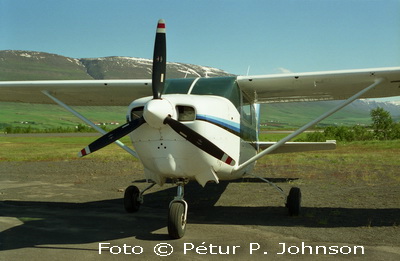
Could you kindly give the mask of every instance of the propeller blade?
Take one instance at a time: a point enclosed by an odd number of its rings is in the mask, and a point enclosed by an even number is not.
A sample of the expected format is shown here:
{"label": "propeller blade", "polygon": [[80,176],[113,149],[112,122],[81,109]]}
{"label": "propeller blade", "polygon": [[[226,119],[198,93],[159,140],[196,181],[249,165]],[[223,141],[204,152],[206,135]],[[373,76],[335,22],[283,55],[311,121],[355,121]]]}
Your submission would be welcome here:
{"label": "propeller blade", "polygon": [[168,124],[173,130],[193,144],[205,152],[229,165],[234,166],[236,161],[228,155],[218,147],[206,138],[180,122],[175,120],[170,117],[166,117],[163,124]]}
{"label": "propeller blade", "polygon": [[162,18],[158,22],[156,35],[155,42],[153,60],[152,83],[153,99],[161,99],[161,94],[164,88],[164,85],[166,73],[166,47],[165,22]]}
{"label": "propeller blade", "polygon": [[145,121],[143,117],[140,118],[135,120],[127,123],[102,136],[80,151],[78,154],[79,157],[82,157],[94,152],[112,143],[128,134],[143,124]]}

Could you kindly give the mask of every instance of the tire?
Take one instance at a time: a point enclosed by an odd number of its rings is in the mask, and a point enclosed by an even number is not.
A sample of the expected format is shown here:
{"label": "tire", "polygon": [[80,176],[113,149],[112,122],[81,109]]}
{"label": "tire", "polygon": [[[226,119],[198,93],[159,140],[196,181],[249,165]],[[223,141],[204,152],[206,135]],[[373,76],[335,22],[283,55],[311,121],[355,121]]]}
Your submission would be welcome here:
{"label": "tire", "polygon": [[300,214],[301,206],[301,193],[300,189],[296,187],[292,187],[287,198],[287,202],[286,205],[288,209],[288,212],[290,216],[297,216]]}
{"label": "tire", "polygon": [[183,237],[185,233],[186,229],[185,209],[185,205],[181,202],[173,202],[170,207],[169,209],[168,222],[168,230],[169,236],[173,239],[178,239]]}
{"label": "tire", "polygon": [[137,187],[132,185],[133,186],[129,186],[125,191],[124,198],[124,204],[125,210],[129,213],[137,212],[138,211],[141,204],[139,200],[140,191],[139,190]]}

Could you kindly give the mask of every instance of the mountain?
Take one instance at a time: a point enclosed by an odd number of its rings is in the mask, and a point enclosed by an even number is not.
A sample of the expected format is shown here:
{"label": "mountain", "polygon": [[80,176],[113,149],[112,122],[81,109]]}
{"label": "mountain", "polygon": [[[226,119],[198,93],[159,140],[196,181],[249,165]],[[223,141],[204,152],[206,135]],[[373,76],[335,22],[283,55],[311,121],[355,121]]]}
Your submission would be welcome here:
{"label": "mountain", "polygon": [[[29,51],[17,51],[7,50],[5,51],[0,51],[0,80],[58,80],[99,79],[151,79],[152,61],[148,59],[128,57],[81,58],[81,59],[72,58],[50,53]],[[167,78],[201,77],[208,76],[227,76],[232,75],[222,70],[214,68],[189,64],[167,62]]]}
{"label": "mountain", "polygon": [[[49,53],[28,51],[9,51],[0,51],[0,80],[51,80],[62,79],[66,80],[81,79],[151,79],[152,61],[148,59],[127,57],[86,58],[76,59]],[[339,101],[327,101],[323,102],[302,102],[265,104],[261,105],[261,123],[272,128],[297,128],[314,119],[335,106]],[[371,123],[369,112],[376,107],[381,107],[390,112],[395,121],[400,121],[400,105],[390,102],[377,102],[373,100],[358,100],[322,122],[319,126],[343,124],[347,125],[362,124],[367,125]],[[25,109],[23,114],[16,111],[23,105],[0,103],[2,114],[0,121],[0,130],[2,125],[17,125],[21,122],[36,122],[38,127],[44,125],[43,115],[50,114],[57,115],[58,106],[52,105],[29,105],[29,109]],[[229,76],[233,74],[214,68],[189,64],[177,63],[167,63],[167,74],[169,78],[197,77],[202,76]],[[105,110],[96,121],[111,121],[112,116],[105,113],[114,109],[104,108]],[[61,118],[66,119],[67,115],[57,116],[53,122]],[[70,125],[77,124],[72,119]],[[30,115],[32,110],[38,113]],[[120,109],[124,115],[125,108]],[[117,120],[120,115],[115,113]],[[100,112],[99,107],[94,110]],[[94,121],[98,116],[93,116]]]}
{"label": "mountain", "polygon": [[[128,57],[120,57],[112,56],[114,57],[96,58],[84,58],[79,60],[87,69],[87,73],[95,79],[147,79],[151,78],[152,66],[152,60],[148,59]],[[209,77],[218,76],[228,76],[232,75],[222,70],[214,68],[189,64],[167,62],[167,71],[166,73],[168,78],[184,78],[185,76],[189,78],[211,76]]]}
{"label": "mountain", "polygon": [[24,51],[0,51],[0,80],[6,81],[7,80],[44,80],[67,79],[94,79],[89,75],[87,74],[87,70],[79,60],[58,55],[40,52]]}

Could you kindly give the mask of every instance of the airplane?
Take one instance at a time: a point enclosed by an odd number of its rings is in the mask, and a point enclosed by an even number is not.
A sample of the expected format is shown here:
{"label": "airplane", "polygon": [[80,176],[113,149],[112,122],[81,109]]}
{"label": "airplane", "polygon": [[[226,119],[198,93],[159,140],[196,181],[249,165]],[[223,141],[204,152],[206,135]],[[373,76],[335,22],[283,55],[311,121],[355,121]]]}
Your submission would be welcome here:
{"label": "airplane", "polygon": [[[357,99],[400,96],[400,67],[301,73],[291,73],[253,76],[207,77],[172,79],[166,79],[166,31],[165,22],[162,18],[157,24],[153,60],[152,79],[134,80],[64,80],[32,81],[0,81],[0,101],[14,102],[47,103],[55,102],[104,135],[79,151],[78,156],[86,156],[114,142],[133,156],[139,159],[143,165],[145,177],[149,184],[143,191],[132,185],[125,190],[124,199],[124,207],[127,212],[137,212],[143,203],[144,193],[156,184],[162,186],[167,180],[171,180],[177,185],[177,196],[169,203],[168,224],[168,233],[171,238],[177,239],[184,236],[187,222],[188,204],[184,198],[184,185],[193,180],[204,186],[210,182],[217,183],[221,180],[234,180],[251,175],[266,182],[282,194],[289,214],[293,216],[299,215],[301,208],[301,189],[293,186],[287,195],[281,188],[264,178],[255,176],[252,171],[258,159],[272,153],[282,153],[317,150],[335,149],[336,145],[335,141],[318,142],[288,142],[292,139]],[[340,104],[300,128],[278,142],[262,142],[258,141],[260,104],[275,102],[316,101],[318,100],[343,100]],[[127,105],[127,123],[107,133],[71,107],[75,105],[95,106],[100,105]],[[117,140],[126,135],[130,136],[134,150]]]}

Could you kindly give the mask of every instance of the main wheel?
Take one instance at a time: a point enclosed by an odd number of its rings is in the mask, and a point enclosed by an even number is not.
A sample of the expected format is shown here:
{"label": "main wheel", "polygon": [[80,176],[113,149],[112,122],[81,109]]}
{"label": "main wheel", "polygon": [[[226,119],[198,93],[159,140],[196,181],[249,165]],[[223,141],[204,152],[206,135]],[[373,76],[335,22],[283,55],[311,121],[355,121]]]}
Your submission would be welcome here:
{"label": "main wheel", "polygon": [[185,207],[185,204],[181,202],[173,202],[170,207],[169,211],[168,220],[168,232],[170,237],[174,239],[178,239],[183,237],[185,233],[186,229]]}
{"label": "main wheel", "polygon": [[138,211],[141,203],[140,204],[139,197],[140,193],[139,189],[135,186],[131,185],[133,186],[129,186],[125,191],[124,198],[124,206],[126,211],[130,213],[132,213]]}
{"label": "main wheel", "polygon": [[301,208],[301,193],[300,189],[296,187],[292,187],[287,198],[287,201],[286,206],[288,209],[289,215],[292,216],[298,216],[300,212]]}

